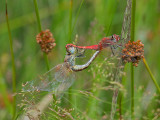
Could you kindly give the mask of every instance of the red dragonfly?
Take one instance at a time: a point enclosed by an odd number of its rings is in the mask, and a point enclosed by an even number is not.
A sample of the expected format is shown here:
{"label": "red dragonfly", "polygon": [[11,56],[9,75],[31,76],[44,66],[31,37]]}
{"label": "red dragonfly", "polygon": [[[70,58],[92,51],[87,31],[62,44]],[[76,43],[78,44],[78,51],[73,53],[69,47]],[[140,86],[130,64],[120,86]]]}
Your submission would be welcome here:
{"label": "red dragonfly", "polygon": [[[57,99],[61,98],[64,93],[73,83],[75,79],[75,73],[79,71],[81,71],[87,68],[93,61],[96,58],[103,48],[109,47],[112,45],[116,45],[116,44],[120,39],[121,38],[117,35],[114,35],[110,37],[106,37],[101,40],[98,45],[86,46],[76,46],[72,44],[67,44],[66,46],[66,50],[67,52],[64,61],[64,63],[60,64],[59,64],[43,75],[32,81],[29,81],[24,84],[22,90],[23,93],[27,93],[24,95],[25,100],[23,100],[24,104],[25,104],[27,109],[27,114],[31,110],[33,110],[29,107],[34,105],[30,104],[32,105],[28,105],[28,101],[32,100],[32,103],[34,103],[34,100],[39,93],[40,92],[45,91],[49,93],[49,94],[53,94],[55,95]],[[76,65],[75,63],[75,59],[83,56],[86,49],[96,50],[96,51],[89,60],[85,64],[81,65]],[[38,108],[39,111],[43,111],[42,108]],[[27,94],[28,92],[29,94],[29,95]]]}
{"label": "red dragonfly", "polygon": [[58,97],[57,98],[61,97],[64,92],[65,91],[71,86],[75,79],[75,72],[84,70],[85,69],[90,65],[100,52],[100,50],[97,50],[89,60],[88,62],[82,65],[76,65],[75,63],[75,59],[80,57],[83,56],[84,52],[84,49],[81,49],[77,47],[71,46],[67,46],[66,49],[67,52],[64,61],[64,63],[58,65],[53,68],[49,71],[43,75],[39,77],[39,78],[32,81],[29,81],[22,85],[23,86],[22,91],[23,92],[31,92],[36,91],[38,92],[43,91],[47,91],[52,94],[56,94],[54,95]]}
{"label": "red dragonfly", "polygon": [[[58,97],[62,95],[72,84],[75,79],[75,72],[84,70],[85,69],[90,65],[100,52],[103,48],[110,47],[114,45],[116,45],[120,46],[121,45],[116,43],[120,40],[120,36],[115,34],[109,37],[105,37],[100,41],[98,45],[86,46],[78,46],[71,44],[67,44],[66,46],[66,50],[67,52],[63,63],[56,66],[46,73],[38,78],[32,81],[28,81],[25,85],[24,83],[22,91],[24,92],[37,91],[47,91],[54,94]],[[75,59],[83,56],[86,49],[97,50],[89,60],[88,62],[82,65],[76,65],[75,63]]]}
{"label": "red dragonfly", "polygon": [[[45,108],[44,107],[40,107],[41,102],[39,99],[39,95],[42,94],[38,92],[43,92],[47,94],[48,95],[44,96],[46,106],[52,100],[51,97],[49,97],[50,94],[54,94],[56,98],[56,99],[60,99],[63,95],[66,90],[72,85],[75,79],[75,73],[77,72],[85,69],[90,65],[100,52],[100,50],[97,50],[89,60],[85,64],[81,65],[76,65],[75,63],[75,59],[80,57],[83,56],[85,49],[81,49],[76,47],[70,46],[66,47],[66,49],[67,52],[64,61],[64,63],[60,64],[59,64],[43,75],[42,75],[37,79],[30,81],[29,81],[22,85],[22,90],[19,95],[21,95],[22,99],[22,106],[19,107],[27,109],[26,110],[27,115],[29,115],[29,117],[36,119],[42,112]],[[35,114],[36,112],[36,116]]]}
{"label": "red dragonfly", "polygon": [[[66,48],[73,46],[72,47],[83,49],[100,50],[101,51],[103,49],[107,47],[111,47],[112,48],[110,49],[115,48],[119,46],[121,46],[121,44],[118,44],[119,39],[120,41],[120,36],[115,34],[113,35],[108,37],[104,37],[98,44],[99,45],[85,46],[79,46],[72,44],[68,44],[67,43]],[[114,55],[113,51],[112,52]]]}

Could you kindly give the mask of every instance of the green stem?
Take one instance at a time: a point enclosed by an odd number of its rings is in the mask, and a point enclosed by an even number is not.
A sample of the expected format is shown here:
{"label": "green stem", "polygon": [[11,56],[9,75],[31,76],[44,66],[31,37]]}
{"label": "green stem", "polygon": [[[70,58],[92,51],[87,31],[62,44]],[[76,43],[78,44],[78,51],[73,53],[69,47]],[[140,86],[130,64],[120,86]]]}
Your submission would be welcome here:
{"label": "green stem", "polygon": [[77,22],[80,11],[83,4],[84,0],[82,0],[80,6],[76,15],[75,22],[74,20],[73,26],[71,32],[72,33],[73,33],[75,26]]}
{"label": "green stem", "polygon": [[136,5],[136,0],[132,0],[132,5],[131,18],[131,41],[134,41],[135,33],[135,19]]}
{"label": "green stem", "polygon": [[134,118],[134,67],[132,62],[131,64],[131,114],[133,120]]}
{"label": "green stem", "polygon": [[[7,0],[6,1],[6,19],[8,31],[9,38],[10,44],[10,49],[12,61],[12,83],[13,95],[16,91],[16,75],[15,62],[13,49],[13,45],[11,33],[10,29],[8,16],[7,7]],[[14,119],[16,112],[16,96],[14,96],[13,99],[13,118],[11,119]]]}
{"label": "green stem", "polygon": [[160,93],[160,88],[157,82],[150,69],[145,59],[146,58],[143,58],[143,62],[146,68],[149,73],[149,74],[151,77],[159,93]]}
{"label": "green stem", "polygon": [[48,57],[46,53],[43,53],[44,58],[46,63],[47,70],[49,71],[50,69],[49,64]]}
{"label": "green stem", "polygon": [[[134,118],[134,67],[132,63],[131,65],[131,114],[133,120]],[[134,41],[135,31],[135,18],[136,4],[136,0],[132,0],[132,4],[131,19],[131,41]]]}
{"label": "green stem", "polygon": [[[73,4],[73,0],[70,0],[70,11],[69,24],[69,31],[68,36],[69,34],[68,42],[71,43],[72,27],[72,18]],[[72,90],[71,92],[72,87],[73,86],[71,86],[68,91],[69,95],[68,93],[69,101],[70,103],[72,103],[73,100],[72,96],[73,97],[72,95]],[[69,105],[71,106],[69,107],[72,107],[72,104]]]}
{"label": "green stem", "polygon": [[70,11],[69,24],[69,38],[68,42],[70,43],[71,41],[72,29],[72,17],[73,5],[73,0],[70,0]]}
{"label": "green stem", "polygon": [[[120,95],[119,100],[119,117],[120,115],[119,119],[122,120],[123,118],[122,117],[123,111],[123,107],[122,102],[123,104],[124,95],[123,91],[120,91],[120,93],[119,97]],[[122,78],[122,84],[125,88],[126,79],[126,75],[123,75]],[[128,68],[128,64],[125,64],[124,69],[125,74],[126,73]]]}
{"label": "green stem", "polygon": [[[40,18],[39,13],[37,2],[37,0],[33,0],[34,2],[35,10],[38,24],[39,32],[43,31],[42,30]],[[43,53],[44,59],[46,63],[47,70],[49,70],[50,69],[47,55],[46,53]]]}
{"label": "green stem", "polygon": [[33,0],[34,2],[35,10],[38,24],[39,32],[43,31],[42,30],[40,18],[39,13],[37,2],[37,0]]}
{"label": "green stem", "polygon": [[119,95],[120,96],[119,99],[119,120],[122,120],[122,98],[123,100],[122,96],[123,98],[123,93],[121,91]]}

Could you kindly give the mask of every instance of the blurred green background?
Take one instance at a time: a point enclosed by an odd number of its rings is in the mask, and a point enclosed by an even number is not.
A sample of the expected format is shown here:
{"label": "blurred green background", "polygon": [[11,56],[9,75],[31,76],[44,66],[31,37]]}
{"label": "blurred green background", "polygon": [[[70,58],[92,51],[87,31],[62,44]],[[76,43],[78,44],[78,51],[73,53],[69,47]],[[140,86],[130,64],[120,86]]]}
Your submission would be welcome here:
{"label": "blurred green background", "polygon": [[[71,12],[70,9],[70,0],[37,0],[41,20],[42,30],[48,29],[52,32],[56,42],[56,46],[48,56],[50,67],[53,67],[58,64],[62,63],[65,56],[65,44],[72,43],[77,39],[77,45],[89,45],[96,44],[105,36],[109,36],[113,34],[121,34],[121,31],[126,4],[126,0],[77,0],[79,1],[73,0],[72,18],[70,19]],[[33,0],[22,0],[14,1],[8,0],[8,14],[12,37],[16,68],[16,86],[18,90],[21,86],[22,82],[32,80],[37,76],[46,72],[47,71],[45,62],[40,47],[36,42],[36,35],[39,33]],[[66,102],[60,104],[61,107],[66,109],[73,108],[75,109],[72,115],[75,119],[107,120],[109,117],[111,109],[111,100],[113,94],[111,90],[101,90],[100,87],[110,85],[105,81],[110,81],[112,77],[108,77],[106,78],[100,75],[106,72],[106,75],[114,74],[114,69],[110,63],[112,63],[111,52],[108,48],[100,54],[91,66],[87,69],[78,73],[77,74],[77,78],[71,89],[71,100],[67,94],[63,97],[72,101]],[[137,0],[136,9],[135,40],[141,40],[144,45],[145,57],[153,73],[159,84],[160,74],[159,75],[160,67],[160,54],[159,50],[160,40],[160,0]],[[0,5],[0,81],[0,117],[3,119],[11,119],[11,106],[10,102],[12,102],[12,65],[10,52],[9,39],[5,15],[5,1],[1,0]],[[135,119],[160,119],[159,96],[156,92],[156,88],[151,80],[151,79],[144,66],[143,62],[140,62],[139,66],[135,68]],[[127,75],[124,87],[127,93],[124,99],[122,112],[125,120],[130,119],[130,68],[128,63],[127,65]],[[91,51],[87,51],[86,58],[77,60],[77,64],[84,64],[94,52]],[[72,25],[73,31],[70,35],[70,24],[72,20]],[[103,68],[99,68],[96,66],[104,62]],[[118,108],[117,109],[115,119],[119,119]],[[45,119],[51,119],[50,114],[47,114]],[[109,62],[103,60],[107,57]],[[86,94],[79,93],[81,90]],[[60,118],[63,119],[70,119],[68,118]],[[91,93],[85,93],[86,91]],[[68,105],[70,102],[72,105]],[[9,96],[7,100],[7,96]]]}

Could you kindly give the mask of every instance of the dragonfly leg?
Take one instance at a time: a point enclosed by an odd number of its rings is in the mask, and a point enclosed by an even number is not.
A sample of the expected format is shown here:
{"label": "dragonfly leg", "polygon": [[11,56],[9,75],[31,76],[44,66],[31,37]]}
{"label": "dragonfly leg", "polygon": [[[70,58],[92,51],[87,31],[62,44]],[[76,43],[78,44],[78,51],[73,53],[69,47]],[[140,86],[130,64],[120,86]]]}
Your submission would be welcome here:
{"label": "dragonfly leg", "polygon": [[122,45],[120,44],[114,44],[116,45],[112,45],[114,49],[119,48],[117,47],[122,47]]}
{"label": "dragonfly leg", "polygon": [[111,50],[113,55],[115,55],[113,50],[113,46],[110,46]]}
{"label": "dragonfly leg", "polygon": [[117,44],[110,46],[113,56],[114,54],[115,56],[114,51],[113,49],[115,49],[119,47],[123,47],[122,46],[121,44]]}
{"label": "dragonfly leg", "polygon": [[84,53],[85,55],[85,50],[84,48],[81,52],[80,49],[77,48],[78,53],[76,57],[78,58],[82,57],[86,57],[85,56]]}

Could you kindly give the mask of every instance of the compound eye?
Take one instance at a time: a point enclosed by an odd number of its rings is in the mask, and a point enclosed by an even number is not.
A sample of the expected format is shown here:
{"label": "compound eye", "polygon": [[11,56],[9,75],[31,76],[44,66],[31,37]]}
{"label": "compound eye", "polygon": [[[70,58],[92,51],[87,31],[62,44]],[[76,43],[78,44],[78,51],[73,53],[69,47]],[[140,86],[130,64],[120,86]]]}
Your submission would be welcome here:
{"label": "compound eye", "polygon": [[114,35],[113,34],[111,38],[114,39]]}
{"label": "compound eye", "polygon": [[117,43],[120,39],[119,35],[114,34],[113,37],[113,38]]}
{"label": "compound eye", "polygon": [[70,54],[74,54],[76,51],[77,50],[73,47],[69,46],[70,47],[66,48],[66,51]]}
{"label": "compound eye", "polygon": [[71,47],[71,46],[72,45],[68,44],[64,47],[68,48]]}
{"label": "compound eye", "polygon": [[117,35],[114,34],[113,37],[115,40],[117,37]]}
{"label": "compound eye", "polygon": [[116,42],[116,38],[115,34],[113,35],[112,36],[112,41],[115,42]]}

